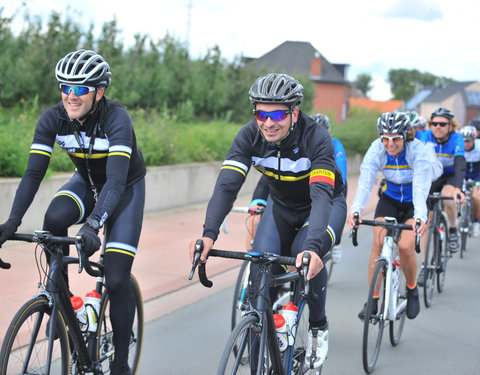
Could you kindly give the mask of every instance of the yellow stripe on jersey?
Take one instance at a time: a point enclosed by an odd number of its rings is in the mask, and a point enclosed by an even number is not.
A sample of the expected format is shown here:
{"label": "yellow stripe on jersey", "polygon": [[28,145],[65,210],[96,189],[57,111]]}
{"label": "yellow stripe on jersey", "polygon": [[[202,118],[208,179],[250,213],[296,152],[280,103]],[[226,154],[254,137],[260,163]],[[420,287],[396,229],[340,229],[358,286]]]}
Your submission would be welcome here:
{"label": "yellow stripe on jersey", "polygon": [[[107,156],[110,154],[106,153],[100,153],[96,154],[92,154],[89,159],[97,159],[109,157]],[[75,157],[84,159],[86,156],[86,154],[82,153],[73,153],[69,152],[69,154]]]}
{"label": "yellow stripe on jersey", "polygon": [[220,168],[223,169],[230,169],[236,171],[240,173],[244,176],[246,176],[246,175],[245,171],[240,168],[234,167],[230,165],[224,165]]}
{"label": "yellow stripe on jersey", "polygon": [[112,152],[107,155],[109,156],[124,156],[128,158],[130,158],[130,154],[123,152]]}
{"label": "yellow stripe on jersey", "polygon": [[114,252],[123,254],[128,255],[134,258],[135,256],[136,255],[132,253],[121,249],[112,248],[108,248],[104,251],[107,252]]}
{"label": "yellow stripe on jersey", "polygon": [[30,153],[35,153],[47,156],[47,157],[51,157],[51,153],[45,152],[46,151],[36,150],[30,150]]}

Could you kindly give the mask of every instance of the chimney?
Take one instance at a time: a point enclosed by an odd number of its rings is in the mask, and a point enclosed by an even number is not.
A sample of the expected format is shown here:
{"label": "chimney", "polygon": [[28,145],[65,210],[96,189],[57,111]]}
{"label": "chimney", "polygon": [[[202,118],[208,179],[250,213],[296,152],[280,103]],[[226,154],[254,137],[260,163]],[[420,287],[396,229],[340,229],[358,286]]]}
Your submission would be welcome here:
{"label": "chimney", "polygon": [[321,59],[320,54],[319,52],[315,52],[314,57],[311,61],[311,69],[310,73],[312,77],[321,77],[322,63]]}

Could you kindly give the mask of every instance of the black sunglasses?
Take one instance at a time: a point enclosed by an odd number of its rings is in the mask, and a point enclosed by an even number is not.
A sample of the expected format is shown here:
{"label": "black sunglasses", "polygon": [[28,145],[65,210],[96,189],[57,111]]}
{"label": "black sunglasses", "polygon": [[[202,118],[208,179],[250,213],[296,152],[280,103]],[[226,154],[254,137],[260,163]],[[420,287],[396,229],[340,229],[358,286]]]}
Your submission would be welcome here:
{"label": "black sunglasses", "polygon": [[450,122],[431,122],[430,125],[436,127],[434,126],[439,126],[444,127],[450,124],[448,123]]}

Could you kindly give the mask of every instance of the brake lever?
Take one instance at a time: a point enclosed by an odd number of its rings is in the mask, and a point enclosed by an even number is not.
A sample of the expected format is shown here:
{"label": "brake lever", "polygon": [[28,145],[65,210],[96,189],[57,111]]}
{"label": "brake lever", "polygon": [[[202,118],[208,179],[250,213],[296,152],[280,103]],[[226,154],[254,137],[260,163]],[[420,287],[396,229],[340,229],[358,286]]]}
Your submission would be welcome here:
{"label": "brake lever", "polygon": [[355,212],[353,216],[354,224],[354,225],[351,230],[350,235],[352,238],[352,242],[354,246],[358,246],[357,236],[358,226],[360,224],[359,219],[359,213],[357,212]]}
{"label": "brake lever", "polygon": [[81,273],[83,269],[84,257],[85,256],[83,251],[82,250],[83,244],[83,240],[81,236],[76,236],[75,238],[76,240],[75,245],[77,250],[79,262],[78,273]]}
{"label": "brake lever", "polygon": [[197,266],[200,259],[201,254],[204,248],[204,244],[202,240],[200,239],[198,239],[195,244],[195,253],[193,262],[189,277],[190,278],[187,279],[192,280],[193,276],[194,276],[195,270]]}
{"label": "brake lever", "polygon": [[416,253],[420,253],[420,236],[418,232],[419,229],[421,224],[421,221],[418,217],[416,220],[415,230],[416,228],[416,236],[415,249]]}
{"label": "brake lever", "polygon": [[305,289],[305,295],[308,296],[310,287],[309,282],[308,280],[307,282],[307,275],[309,267],[311,257],[310,253],[306,252],[304,252],[302,259],[302,269],[304,281]]}

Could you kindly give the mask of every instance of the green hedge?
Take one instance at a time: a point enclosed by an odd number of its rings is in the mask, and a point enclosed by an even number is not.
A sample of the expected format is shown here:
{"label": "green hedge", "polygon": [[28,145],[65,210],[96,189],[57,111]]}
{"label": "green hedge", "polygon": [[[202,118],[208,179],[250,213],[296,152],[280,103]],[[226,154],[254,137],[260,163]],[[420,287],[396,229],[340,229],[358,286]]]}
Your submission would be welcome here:
{"label": "green hedge", "polygon": [[[216,120],[208,122],[187,123],[176,117],[155,111],[133,110],[131,112],[137,138],[137,144],[142,151],[147,165],[152,166],[169,165],[196,162],[217,161],[223,160],[236,134],[243,123],[233,124],[226,120]],[[23,103],[13,110],[0,110],[0,177],[15,177],[22,176],[27,164],[29,154],[29,150],[40,112],[34,100],[32,104],[27,105]],[[351,117],[342,124],[332,124],[332,134],[342,142],[349,156],[357,153],[364,154],[373,140],[377,137],[376,124],[378,113],[360,110],[353,108]],[[73,165],[65,152],[61,152],[59,147],[55,146],[50,165],[49,172],[58,172],[73,171]],[[248,120],[247,114],[244,122]]]}

